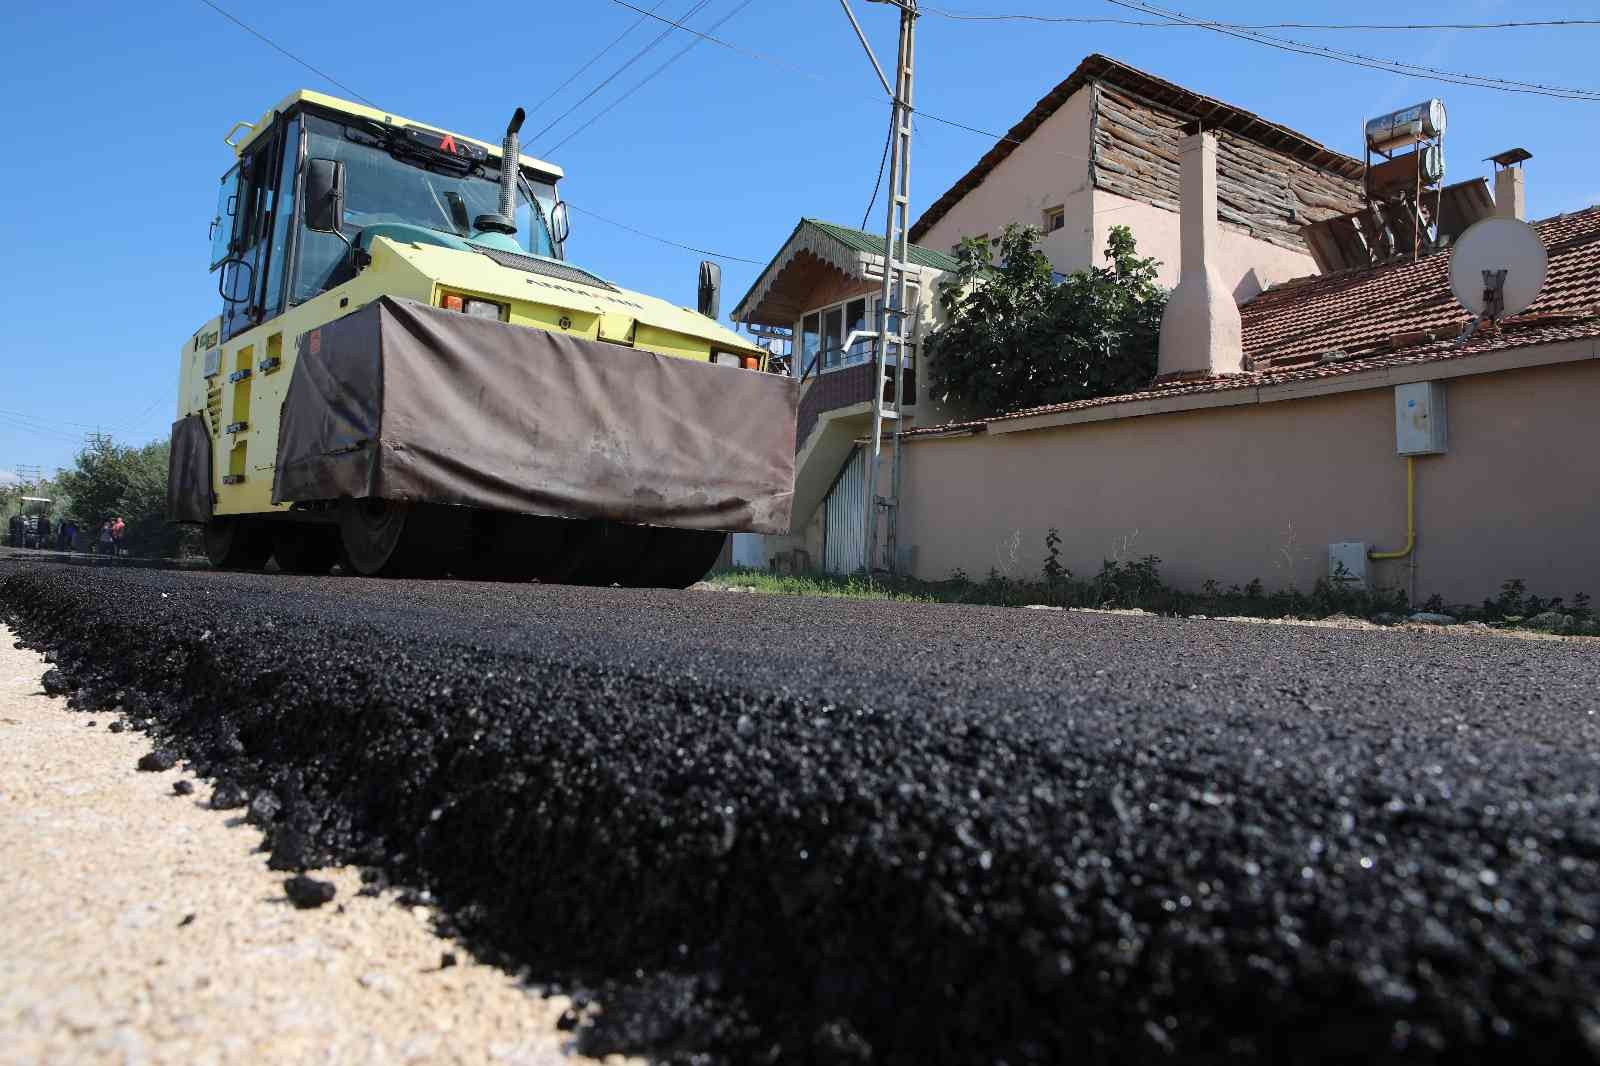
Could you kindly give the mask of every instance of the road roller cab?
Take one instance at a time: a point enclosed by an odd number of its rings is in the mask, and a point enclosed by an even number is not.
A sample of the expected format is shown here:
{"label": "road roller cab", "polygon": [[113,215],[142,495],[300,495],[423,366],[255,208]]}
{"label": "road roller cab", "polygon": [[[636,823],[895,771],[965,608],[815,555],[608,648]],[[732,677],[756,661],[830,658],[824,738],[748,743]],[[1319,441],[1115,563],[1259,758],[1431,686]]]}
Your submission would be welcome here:
{"label": "road roller cab", "polygon": [[793,476],[794,382],[767,372],[765,351],[717,322],[717,271],[703,263],[698,310],[627,290],[566,259],[569,215],[559,195],[560,167],[519,153],[520,108],[498,146],[314,92],[301,90],[226,139],[238,159],[221,180],[211,231],[211,262],[223,307],[183,345],[169,508],[173,520],[205,524],[208,552],[217,565],[322,572],[339,560],[355,573],[430,572],[597,582],[684,584],[704,574],[729,531],[785,531]]}

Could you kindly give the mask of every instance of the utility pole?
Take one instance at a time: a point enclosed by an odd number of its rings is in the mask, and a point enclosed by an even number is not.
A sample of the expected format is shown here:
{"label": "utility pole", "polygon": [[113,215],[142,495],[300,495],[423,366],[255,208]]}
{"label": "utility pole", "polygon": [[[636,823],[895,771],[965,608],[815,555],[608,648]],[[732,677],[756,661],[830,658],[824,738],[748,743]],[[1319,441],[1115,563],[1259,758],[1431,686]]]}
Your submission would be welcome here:
{"label": "utility pole", "polygon": [[[891,92],[889,177],[884,246],[884,262],[875,356],[871,450],[866,472],[865,569],[870,578],[878,551],[880,507],[886,512],[886,567],[892,574],[898,570],[897,519],[901,473],[901,425],[903,417],[906,351],[904,341],[907,307],[909,177],[917,0],[868,0],[900,7],[896,78]],[[878,497],[884,418],[884,398],[891,344],[896,367],[893,454],[893,463],[888,496]],[[866,47],[866,38],[856,24],[856,30]]]}

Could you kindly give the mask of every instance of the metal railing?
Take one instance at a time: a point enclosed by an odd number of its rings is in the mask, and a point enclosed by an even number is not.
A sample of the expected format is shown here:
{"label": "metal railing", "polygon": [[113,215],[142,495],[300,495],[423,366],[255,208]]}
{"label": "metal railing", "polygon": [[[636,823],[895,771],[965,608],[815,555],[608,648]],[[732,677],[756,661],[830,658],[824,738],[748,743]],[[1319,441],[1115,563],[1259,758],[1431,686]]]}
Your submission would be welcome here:
{"label": "metal railing", "polygon": [[[811,377],[836,369],[871,361],[874,356],[874,342],[878,336],[878,330],[857,330],[849,334],[842,345],[827,346],[820,348],[804,366],[800,379],[802,387]],[[915,354],[906,355],[902,347],[902,353],[888,357],[888,366],[899,366],[903,369],[911,369],[915,361]]]}

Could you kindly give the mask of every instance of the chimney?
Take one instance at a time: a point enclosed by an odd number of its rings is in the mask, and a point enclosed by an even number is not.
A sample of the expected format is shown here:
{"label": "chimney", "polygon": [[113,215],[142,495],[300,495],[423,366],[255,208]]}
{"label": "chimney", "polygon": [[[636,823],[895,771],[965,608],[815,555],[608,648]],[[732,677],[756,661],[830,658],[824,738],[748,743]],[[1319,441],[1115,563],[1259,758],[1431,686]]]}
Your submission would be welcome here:
{"label": "chimney", "polygon": [[1513,166],[1500,169],[1495,176],[1495,217],[1526,220],[1526,189],[1524,169],[1520,166]]}
{"label": "chimney", "polygon": [[1217,218],[1216,165],[1216,137],[1212,134],[1197,132],[1180,141],[1181,175],[1181,269],[1179,282],[1169,298],[1161,324],[1157,381],[1176,376],[1215,376],[1240,373],[1242,368],[1241,318],[1230,288],[1224,282],[1217,268],[1220,235]]}
{"label": "chimney", "polygon": [[1494,198],[1495,202],[1494,217],[1507,218],[1526,221],[1526,193],[1525,176],[1522,164],[1533,156],[1524,148],[1513,148],[1485,159],[1494,165]]}

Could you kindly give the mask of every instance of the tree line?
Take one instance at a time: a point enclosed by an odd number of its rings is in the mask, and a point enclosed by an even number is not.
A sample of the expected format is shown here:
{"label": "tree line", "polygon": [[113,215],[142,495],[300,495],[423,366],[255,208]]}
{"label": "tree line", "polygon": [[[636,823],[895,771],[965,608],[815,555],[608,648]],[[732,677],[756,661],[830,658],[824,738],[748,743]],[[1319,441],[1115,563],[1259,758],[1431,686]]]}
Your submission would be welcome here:
{"label": "tree line", "polygon": [[126,525],[123,548],[136,555],[176,555],[182,531],[166,522],[166,500],[170,443],[163,439],[140,446],[121,445],[108,438],[100,438],[80,450],[71,469],[64,469],[51,478],[0,487],[0,514],[7,518],[21,508],[20,498],[26,495],[51,499],[51,523],[73,522],[89,541],[97,540],[101,524],[120,516]]}

